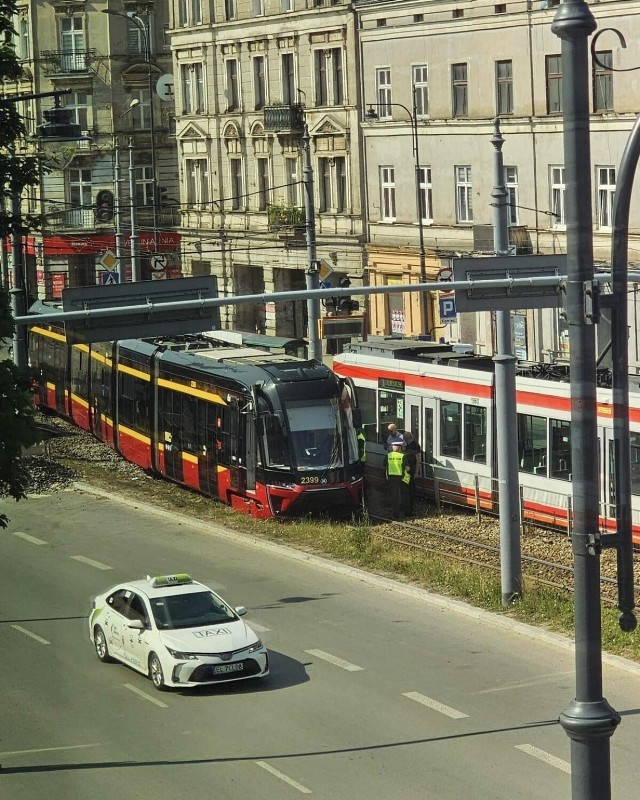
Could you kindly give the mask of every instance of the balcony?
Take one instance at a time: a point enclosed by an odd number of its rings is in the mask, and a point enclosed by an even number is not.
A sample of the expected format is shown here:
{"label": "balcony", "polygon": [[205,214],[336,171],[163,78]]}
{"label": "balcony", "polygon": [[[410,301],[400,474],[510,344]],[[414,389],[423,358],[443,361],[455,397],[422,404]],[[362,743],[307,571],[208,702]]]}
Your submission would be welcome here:
{"label": "balcony", "polygon": [[64,77],[76,75],[85,75],[91,71],[92,64],[97,60],[97,51],[93,49],[91,50],[59,51],[40,51],[40,60],[42,64],[44,75],[50,77]]}
{"label": "balcony", "polygon": [[264,129],[270,131],[284,133],[302,132],[304,129],[304,121],[303,106],[299,104],[283,104],[267,106],[264,109]]}
{"label": "balcony", "polygon": [[54,212],[49,212],[48,226],[53,229],[60,230],[82,230],[95,229],[95,215],[93,209],[71,209],[66,211]]}

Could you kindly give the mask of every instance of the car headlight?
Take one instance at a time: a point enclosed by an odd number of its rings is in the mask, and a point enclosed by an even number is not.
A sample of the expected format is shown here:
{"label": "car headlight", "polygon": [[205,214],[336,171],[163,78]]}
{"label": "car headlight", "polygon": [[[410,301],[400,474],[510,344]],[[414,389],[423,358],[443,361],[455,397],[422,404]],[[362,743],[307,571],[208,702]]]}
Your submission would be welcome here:
{"label": "car headlight", "polygon": [[247,652],[252,653],[263,648],[263,644],[261,640],[259,638],[255,643],[251,645],[247,648]]}
{"label": "car headlight", "polygon": [[172,649],[167,647],[168,651],[173,658],[177,660],[194,660],[198,658],[197,654],[178,651]]}

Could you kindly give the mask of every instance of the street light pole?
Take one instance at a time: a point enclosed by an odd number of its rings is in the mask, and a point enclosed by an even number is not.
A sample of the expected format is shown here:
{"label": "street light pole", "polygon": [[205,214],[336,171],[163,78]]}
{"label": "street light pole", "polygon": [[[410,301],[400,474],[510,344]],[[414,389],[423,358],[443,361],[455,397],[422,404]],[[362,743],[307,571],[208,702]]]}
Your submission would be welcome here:
{"label": "street light pole", "polygon": [[115,254],[117,262],[116,271],[119,277],[120,283],[124,282],[123,258],[124,250],[124,235],[122,227],[122,189],[120,142],[116,132],[114,139],[114,172],[115,194],[114,223],[115,221]]}
{"label": "street light pole", "polygon": [[131,276],[132,282],[137,282],[141,280],[140,258],[139,233],[137,222],[136,193],[135,168],[134,157],[134,144],[132,136],[128,144],[129,156],[129,195],[130,223],[131,227],[130,236]]}
{"label": "street light pole", "polygon": [[[426,258],[426,251],[424,241],[424,225],[425,209],[422,196],[421,185],[421,168],[419,150],[419,135],[417,109],[417,96],[415,85],[412,91],[412,110],[400,103],[364,103],[369,106],[365,115],[365,119],[372,120],[380,119],[374,108],[387,107],[400,107],[407,113],[411,127],[412,145],[412,150],[414,158],[414,175],[416,199],[416,206],[419,240],[419,259],[420,283],[427,283]],[[420,297],[422,324],[425,331],[431,331],[428,297],[428,292],[421,292]]]}
{"label": "street light pole", "polygon": [[[311,159],[310,138],[308,127],[305,121],[302,139],[302,146],[304,155],[303,174],[304,203],[305,207],[305,227],[307,247],[306,289],[311,290],[319,289],[315,221],[313,171]],[[308,333],[310,356],[318,361],[322,361],[322,344],[319,336],[320,302],[317,297],[307,299],[307,311]]]}
{"label": "street light pole", "polygon": [[582,0],[562,0],[552,24],[552,30],[561,40],[563,86],[562,99],[563,106],[567,244],[567,279],[565,304],[570,337],[571,439],[574,522],[571,532],[574,567],[575,647],[576,697],[560,715],[560,723],[571,740],[571,780],[573,800],[611,800],[610,740],[621,718],[602,695],[602,624],[600,602],[600,560],[597,410],[596,401],[595,293],[592,229],[589,114],[590,110],[588,37],[596,30],[596,23],[587,3]]}

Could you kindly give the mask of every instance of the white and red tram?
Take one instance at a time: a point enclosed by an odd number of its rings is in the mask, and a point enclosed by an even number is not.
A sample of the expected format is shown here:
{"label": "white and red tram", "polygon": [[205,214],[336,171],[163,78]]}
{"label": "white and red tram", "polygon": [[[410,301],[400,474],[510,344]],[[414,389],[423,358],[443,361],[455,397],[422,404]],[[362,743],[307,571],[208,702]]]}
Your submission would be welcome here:
{"label": "white and red tram", "polygon": [[[367,442],[367,470],[372,477],[382,477],[388,424],[394,421],[400,430],[410,430],[418,440],[423,452],[419,486],[424,493],[445,502],[467,505],[498,513],[498,490],[496,455],[496,424],[494,365],[490,357],[473,355],[469,346],[438,344],[416,340],[374,337],[350,346],[350,350],[334,357],[333,370],[353,384]],[[536,365],[527,362],[518,364],[516,384],[518,455],[522,519],[565,529],[571,526],[571,443],[569,367],[548,364]],[[613,530],[614,503],[611,390],[599,387],[597,394],[598,444],[600,471],[601,530]],[[640,392],[636,383],[630,394],[630,411],[634,542],[640,545]]]}

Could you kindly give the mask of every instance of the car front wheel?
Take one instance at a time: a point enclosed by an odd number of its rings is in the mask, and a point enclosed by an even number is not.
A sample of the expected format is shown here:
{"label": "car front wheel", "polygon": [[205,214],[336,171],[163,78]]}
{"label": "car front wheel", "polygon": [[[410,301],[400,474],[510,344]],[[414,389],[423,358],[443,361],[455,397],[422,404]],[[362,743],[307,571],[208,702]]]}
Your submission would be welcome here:
{"label": "car front wheel", "polygon": [[149,660],[149,675],[155,687],[158,691],[165,691],[166,688],[162,666],[158,657],[155,653],[151,653]]}
{"label": "car front wheel", "polygon": [[99,660],[104,663],[109,663],[113,661],[109,653],[107,641],[104,632],[100,626],[96,626],[94,630],[94,644],[96,653]]}

